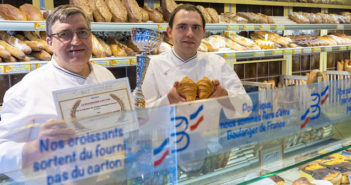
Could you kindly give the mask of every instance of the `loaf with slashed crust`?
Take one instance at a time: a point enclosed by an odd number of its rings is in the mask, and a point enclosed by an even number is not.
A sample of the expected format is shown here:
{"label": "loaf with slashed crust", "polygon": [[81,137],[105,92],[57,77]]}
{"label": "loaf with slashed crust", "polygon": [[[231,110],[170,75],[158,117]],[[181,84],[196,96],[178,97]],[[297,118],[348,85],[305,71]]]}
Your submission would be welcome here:
{"label": "loaf with slashed crust", "polygon": [[44,21],[43,15],[42,14],[40,10],[41,9],[39,9],[31,4],[26,3],[22,5],[18,8],[26,15],[26,19],[29,21]]}
{"label": "loaf with slashed crust", "polygon": [[166,20],[168,23],[171,15],[171,14],[177,6],[176,2],[173,0],[162,0],[161,3],[162,12],[165,20]]}
{"label": "loaf with slashed crust", "polygon": [[142,14],[139,6],[136,0],[122,0],[122,1],[126,8],[128,13],[128,21],[131,22],[141,22],[142,20]]}
{"label": "loaf with slashed crust", "polygon": [[164,19],[162,14],[156,10],[150,7],[146,7],[148,6],[144,7],[144,8],[148,13],[149,17],[151,21],[156,23],[160,23],[164,22]]}
{"label": "loaf with slashed crust", "polygon": [[128,18],[127,20],[128,13],[126,8],[122,2],[120,1],[122,0],[106,0],[106,3],[112,14],[112,21],[115,22],[127,22]]}
{"label": "loaf with slashed crust", "polygon": [[24,21],[26,20],[26,16],[22,11],[15,7],[9,4],[0,4],[0,16],[7,20],[15,20]]}

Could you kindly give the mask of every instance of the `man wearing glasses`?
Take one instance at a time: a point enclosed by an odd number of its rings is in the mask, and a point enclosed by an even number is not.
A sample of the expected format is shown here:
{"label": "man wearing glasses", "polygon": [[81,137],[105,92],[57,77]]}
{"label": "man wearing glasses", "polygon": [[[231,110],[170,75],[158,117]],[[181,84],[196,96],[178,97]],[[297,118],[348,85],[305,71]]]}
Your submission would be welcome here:
{"label": "man wearing glasses", "polygon": [[168,36],[173,40],[174,45],[172,50],[158,56],[153,57],[150,62],[142,87],[146,102],[146,107],[162,106],[181,102],[185,102],[185,98],[180,96],[176,91],[176,87],[181,79],[186,76],[196,82],[206,76],[213,81],[215,85],[215,89],[210,97],[212,98],[230,95],[229,96],[240,94],[247,95],[236,73],[226,63],[224,59],[218,55],[196,52],[205,33],[205,20],[199,9],[194,6],[189,4],[185,4],[177,7],[173,12],[170,18],[169,25],[167,29]]}
{"label": "man wearing glasses", "polygon": [[0,125],[0,173],[16,172],[9,176],[17,179],[20,175],[17,171],[24,168],[30,167],[34,161],[37,161],[47,154],[39,152],[40,140],[50,139],[52,141],[66,140],[74,135],[74,131],[61,122],[55,119],[58,119],[52,95],[52,91],[63,89],[115,79],[112,73],[104,67],[90,63],[89,60],[92,54],[92,43],[89,19],[81,9],[70,5],[64,5],[56,8],[51,12],[46,21],[46,29],[48,37],[45,39],[53,52],[52,60],[44,66],[28,74],[18,83],[7,91],[5,95],[1,114],[2,118]]}

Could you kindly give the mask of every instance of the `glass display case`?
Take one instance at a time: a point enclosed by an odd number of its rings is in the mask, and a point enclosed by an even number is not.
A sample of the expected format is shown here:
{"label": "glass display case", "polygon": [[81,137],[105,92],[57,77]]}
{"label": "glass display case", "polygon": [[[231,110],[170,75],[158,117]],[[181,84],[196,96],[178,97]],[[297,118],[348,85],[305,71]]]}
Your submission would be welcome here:
{"label": "glass display case", "polygon": [[[126,112],[115,113],[77,120],[66,125],[76,130],[76,135],[65,142],[45,140],[40,142],[40,158],[34,159],[29,167],[5,172],[3,173],[17,182],[31,182],[38,184],[92,183],[97,184],[244,184],[266,182],[268,177],[277,175],[289,185],[301,177],[307,177],[309,181],[326,179],[340,185],[341,177],[348,179],[350,168],[350,127],[351,83],[348,79],[255,92],[240,96],[203,100],[170,106]],[[18,128],[15,132],[22,132],[28,129],[35,129],[36,125],[31,125],[24,128]],[[77,121],[84,127],[74,127]],[[15,182],[7,181],[7,185]]]}

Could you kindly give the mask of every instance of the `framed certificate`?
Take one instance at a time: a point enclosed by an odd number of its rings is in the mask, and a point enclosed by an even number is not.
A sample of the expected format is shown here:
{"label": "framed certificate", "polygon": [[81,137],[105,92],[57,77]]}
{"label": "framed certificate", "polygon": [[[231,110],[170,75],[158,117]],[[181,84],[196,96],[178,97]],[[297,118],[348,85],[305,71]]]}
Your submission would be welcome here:
{"label": "framed certificate", "polygon": [[[79,120],[99,116],[105,115],[111,113],[115,113],[127,111],[131,111],[134,109],[132,100],[133,101],[130,89],[128,78],[121,78],[115,80],[98,83],[89,85],[79,86],[78,87],[54,91],[53,95],[58,115],[62,120],[71,121],[75,124],[76,129],[83,129],[85,126],[74,120]],[[119,116],[117,121],[122,120],[125,116],[125,114],[115,114]]]}

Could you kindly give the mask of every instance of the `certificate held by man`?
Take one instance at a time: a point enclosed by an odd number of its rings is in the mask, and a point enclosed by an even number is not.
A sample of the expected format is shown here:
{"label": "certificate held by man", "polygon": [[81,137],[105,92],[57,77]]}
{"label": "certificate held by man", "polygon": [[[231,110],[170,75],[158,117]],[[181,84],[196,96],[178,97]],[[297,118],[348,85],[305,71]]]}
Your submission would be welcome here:
{"label": "certificate held by man", "polygon": [[100,83],[89,85],[85,85],[73,88],[55,91],[53,93],[54,100],[56,104],[56,108],[59,116],[62,120],[71,121],[77,120],[110,113],[117,112],[129,111],[133,110],[133,106],[131,93],[128,78],[120,78],[120,79],[108,81]]}

